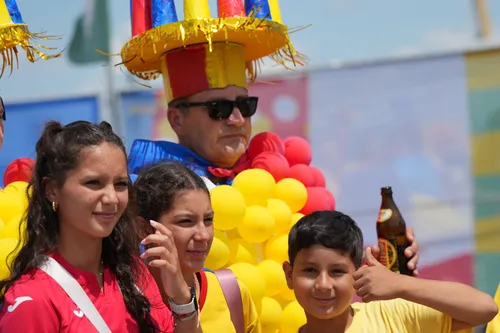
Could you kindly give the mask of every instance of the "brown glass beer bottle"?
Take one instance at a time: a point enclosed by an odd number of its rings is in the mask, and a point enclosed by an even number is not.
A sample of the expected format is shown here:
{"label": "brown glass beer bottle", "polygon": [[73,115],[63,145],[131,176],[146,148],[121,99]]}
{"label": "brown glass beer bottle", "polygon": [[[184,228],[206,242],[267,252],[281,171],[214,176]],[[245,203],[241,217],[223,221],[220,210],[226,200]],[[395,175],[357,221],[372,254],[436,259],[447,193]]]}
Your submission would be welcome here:
{"label": "brown glass beer bottle", "polygon": [[409,245],[406,235],[406,225],[402,215],[394,202],[392,188],[388,186],[381,188],[382,200],[376,226],[379,246],[381,251],[380,258],[380,262],[394,272],[407,275],[412,275],[413,271],[407,268],[407,264],[409,260],[405,257],[404,252]]}

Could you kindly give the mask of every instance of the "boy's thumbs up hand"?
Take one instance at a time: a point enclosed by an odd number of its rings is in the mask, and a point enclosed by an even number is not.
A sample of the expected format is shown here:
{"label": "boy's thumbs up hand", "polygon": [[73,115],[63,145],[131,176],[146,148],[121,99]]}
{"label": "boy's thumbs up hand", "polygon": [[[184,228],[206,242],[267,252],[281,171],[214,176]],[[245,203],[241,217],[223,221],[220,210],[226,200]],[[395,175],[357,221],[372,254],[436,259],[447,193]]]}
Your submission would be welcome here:
{"label": "boy's thumbs up hand", "polygon": [[365,250],[365,256],[364,261],[365,259],[365,265],[367,265],[369,267],[374,267],[382,264],[377,260],[373,254],[372,249],[371,247],[367,247]]}
{"label": "boy's thumbs up hand", "polygon": [[374,256],[370,247],[366,247],[365,254],[364,265],[353,274],[354,282],[354,288],[358,296],[361,297],[364,302],[386,300],[398,298],[400,288],[406,277],[392,272],[380,263],[378,261]]}

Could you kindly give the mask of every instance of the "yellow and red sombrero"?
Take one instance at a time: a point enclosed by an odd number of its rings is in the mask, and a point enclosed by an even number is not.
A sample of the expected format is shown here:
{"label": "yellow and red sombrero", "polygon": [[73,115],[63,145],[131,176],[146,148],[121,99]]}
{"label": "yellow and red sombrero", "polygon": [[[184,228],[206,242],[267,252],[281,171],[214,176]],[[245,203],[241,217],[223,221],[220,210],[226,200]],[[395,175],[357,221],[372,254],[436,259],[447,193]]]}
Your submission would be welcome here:
{"label": "yellow and red sombrero", "polygon": [[17,47],[24,49],[26,53],[27,59],[31,62],[35,62],[35,54],[41,58],[46,59],[58,57],[62,54],[48,55],[39,49],[53,50],[50,48],[44,47],[40,45],[34,46],[32,41],[43,39],[45,40],[50,38],[38,33],[34,33],[30,32],[27,25],[23,20],[17,4],[15,0],[0,0],[0,54],[2,58],[0,64],[0,77],[2,76],[6,68],[10,66],[11,72],[17,63],[18,57],[18,52]]}
{"label": "yellow and red sombrero", "polygon": [[132,20],[132,39],[124,45],[121,52],[122,64],[133,74],[142,79],[155,79],[160,73],[164,80],[166,96],[168,101],[193,94],[207,89],[218,88],[234,85],[247,88],[247,81],[254,82],[256,75],[257,62],[266,57],[283,66],[302,64],[303,57],[295,51],[289,37],[290,30],[282,24],[278,0],[247,0],[244,5],[242,0],[217,0],[218,17],[211,17],[208,0],[184,0],[184,21],[178,21],[174,0],[132,0],[131,14]]}

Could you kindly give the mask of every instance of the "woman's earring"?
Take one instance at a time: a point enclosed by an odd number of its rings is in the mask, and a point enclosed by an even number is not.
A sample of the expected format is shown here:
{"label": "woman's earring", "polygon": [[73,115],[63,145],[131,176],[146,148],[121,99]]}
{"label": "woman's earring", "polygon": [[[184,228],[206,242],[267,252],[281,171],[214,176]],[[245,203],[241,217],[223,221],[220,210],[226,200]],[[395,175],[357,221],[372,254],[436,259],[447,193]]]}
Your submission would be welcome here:
{"label": "woman's earring", "polygon": [[55,212],[57,212],[58,206],[57,202],[53,201],[55,202],[52,202],[52,210]]}

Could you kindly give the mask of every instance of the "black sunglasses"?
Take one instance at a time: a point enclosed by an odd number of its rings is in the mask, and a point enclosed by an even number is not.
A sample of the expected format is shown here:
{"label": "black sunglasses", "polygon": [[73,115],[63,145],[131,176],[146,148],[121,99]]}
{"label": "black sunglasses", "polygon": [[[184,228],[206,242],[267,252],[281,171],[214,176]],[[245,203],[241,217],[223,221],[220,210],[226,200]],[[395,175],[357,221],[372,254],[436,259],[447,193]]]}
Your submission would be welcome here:
{"label": "black sunglasses", "polygon": [[206,102],[180,103],[178,107],[182,108],[197,107],[202,106],[207,107],[209,116],[213,119],[218,120],[228,119],[231,115],[235,107],[238,108],[243,117],[247,118],[252,116],[256,113],[258,102],[258,97],[238,97],[235,101],[225,100],[218,100]]}
{"label": "black sunglasses", "polygon": [[6,114],[5,107],[3,101],[3,100],[0,96],[0,120],[5,121],[6,121]]}

